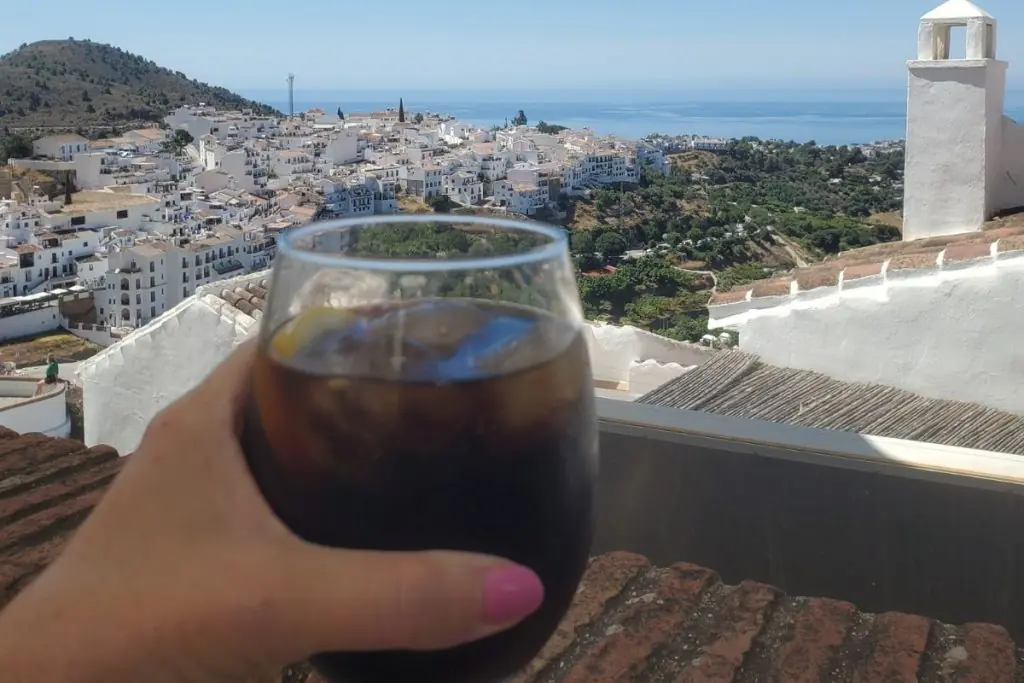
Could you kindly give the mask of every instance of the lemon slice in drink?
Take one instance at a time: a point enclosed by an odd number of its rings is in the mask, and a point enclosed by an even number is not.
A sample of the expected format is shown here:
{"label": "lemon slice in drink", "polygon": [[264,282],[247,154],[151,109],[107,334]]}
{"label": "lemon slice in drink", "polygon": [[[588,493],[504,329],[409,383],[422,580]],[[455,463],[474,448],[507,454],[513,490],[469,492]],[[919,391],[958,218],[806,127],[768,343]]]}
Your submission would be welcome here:
{"label": "lemon slice in drink", "polygon": [[317,307],[305,310],[280,328],[274,335],[271,341],[271,353],[279,358],[290,358],[324,332],[346,326],[354,319],[353,311],[329,307]]}

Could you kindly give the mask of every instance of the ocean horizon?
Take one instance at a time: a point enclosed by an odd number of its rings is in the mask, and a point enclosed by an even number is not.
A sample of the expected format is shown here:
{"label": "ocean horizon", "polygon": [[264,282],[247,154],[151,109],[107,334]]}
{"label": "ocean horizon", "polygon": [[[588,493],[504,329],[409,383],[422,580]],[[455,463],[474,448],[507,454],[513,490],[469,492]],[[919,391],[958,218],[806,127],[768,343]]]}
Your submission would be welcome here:
{"label": "ocean horizon", "polygon": [[[531,125],[543,121],[576,129],[588,127],[599,133],[638,139],[654,133],[732,138],[749,136],[825,144],[854,144],[905,138],[906,121],[906,90],[896,88],[872,90],[817,90],[619,91],[428,90],[395,92],[379,90],[295,90],[295,111],[299,112],[318,107],[327,111],[362,112],[397,106],[400,95],[408,111],[449,114],[466,123],[482,127],[502,124],[523,109]],[[288,112],[287,90],[240,90],[242,95]],[[1024,89],[1007,90],[1005,114],[1024,122]]]}

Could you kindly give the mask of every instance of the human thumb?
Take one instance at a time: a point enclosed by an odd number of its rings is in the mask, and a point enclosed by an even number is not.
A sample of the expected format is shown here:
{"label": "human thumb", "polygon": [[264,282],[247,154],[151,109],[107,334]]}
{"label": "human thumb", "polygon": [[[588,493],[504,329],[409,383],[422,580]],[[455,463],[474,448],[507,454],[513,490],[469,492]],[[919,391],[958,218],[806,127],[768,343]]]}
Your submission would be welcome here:
{"label": "human thumb", "polygon": [[282,578],[288,584],[278,594],[282,599],[278,623],[283,637],[289,640],[300,658],[320,651],[415,650],[440,649],[475,640],[511,627],[536,610],[543,602],[544,588],[538,576],[530,569],[501,558],[449,551],[405,552],[356,551],[307,545],[304,552],[294,553]]}

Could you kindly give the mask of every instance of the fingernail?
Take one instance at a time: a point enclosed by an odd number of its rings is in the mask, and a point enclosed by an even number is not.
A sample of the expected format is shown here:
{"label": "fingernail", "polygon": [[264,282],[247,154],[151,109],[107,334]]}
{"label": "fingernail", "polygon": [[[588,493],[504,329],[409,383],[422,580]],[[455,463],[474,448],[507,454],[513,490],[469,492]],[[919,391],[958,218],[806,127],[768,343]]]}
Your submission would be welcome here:
{"label": "fingernail", "polygon": [[535,611],[542,603],[544,595],[544,587],[538,576],[530,569],[520,566],[506,566],[492,571],[486,576],[484,586],[484,619],[486,623],[497,625],[519,620]]}

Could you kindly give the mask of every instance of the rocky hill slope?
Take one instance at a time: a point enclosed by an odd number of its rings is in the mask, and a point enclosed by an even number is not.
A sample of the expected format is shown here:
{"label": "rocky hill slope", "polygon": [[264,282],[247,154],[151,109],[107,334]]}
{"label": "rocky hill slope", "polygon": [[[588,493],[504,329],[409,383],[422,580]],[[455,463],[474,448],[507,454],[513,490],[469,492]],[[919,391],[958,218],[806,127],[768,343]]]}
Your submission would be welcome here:
{"label": "rocky hill slope", "polygon": [[246,99],[230,91],[188,78],[185,74],[164,68],[145,58],[114,47],[85,40],[69,40],[44,41],[23,45],[19,49],[0,57],[0,128],[53,127],[99,127],[158,120],[177,105],[203,103],[220,108],[250,109],[263,114],[278,113],[270,107]]}

